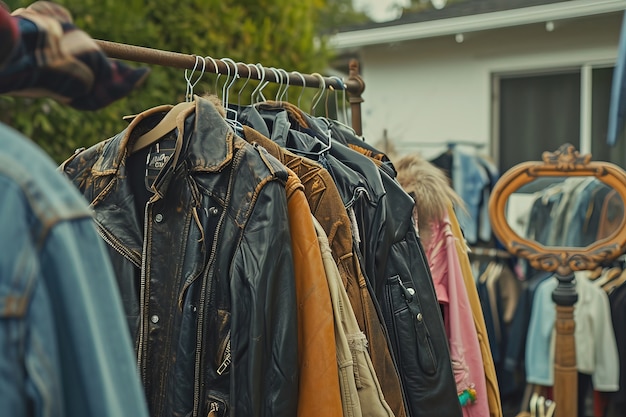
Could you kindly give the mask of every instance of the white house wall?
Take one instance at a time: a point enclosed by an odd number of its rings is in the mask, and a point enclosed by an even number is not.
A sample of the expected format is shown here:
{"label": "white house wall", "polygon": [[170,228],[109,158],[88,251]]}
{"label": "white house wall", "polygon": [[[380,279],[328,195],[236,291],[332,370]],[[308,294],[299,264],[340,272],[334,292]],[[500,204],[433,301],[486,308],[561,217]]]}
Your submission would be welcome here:
{"label": "white house wall", "polygon": [[493,30],[464,34],[463,43],[457,43],[454,36],[450,36],[361,48],[359,55],[362,75],[366,84],[363,107],[363,134],[366,141],[379,145],[385,134],[398,153],[417,150],[428,157],[441,153],[445,146],[432,146],[432,142],[444,144],[449,141],[468,141],[486,144],[489,151],[497,132],[492,134],[492,78],[496,74],[548,70],[580,66],[584,64],[612,64],[616,61],[622,14],[555,22],[555,29],[549,33],[543,23],[521,27]]}

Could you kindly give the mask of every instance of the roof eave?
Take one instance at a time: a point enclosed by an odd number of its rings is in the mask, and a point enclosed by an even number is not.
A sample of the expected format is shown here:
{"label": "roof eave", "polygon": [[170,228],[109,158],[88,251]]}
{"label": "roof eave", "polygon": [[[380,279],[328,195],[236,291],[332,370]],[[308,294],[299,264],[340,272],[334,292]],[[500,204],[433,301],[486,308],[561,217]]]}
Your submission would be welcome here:
{"label": "roof eave", "polygon": [[339,33],[330,38],[330,45],[338,50],[351,49],[365,46],[420,39],[508,27],[588,16],[622,11],[626,9],[626,0],[574,0],[564,2],[465,16],[429,21],[351,31]]}

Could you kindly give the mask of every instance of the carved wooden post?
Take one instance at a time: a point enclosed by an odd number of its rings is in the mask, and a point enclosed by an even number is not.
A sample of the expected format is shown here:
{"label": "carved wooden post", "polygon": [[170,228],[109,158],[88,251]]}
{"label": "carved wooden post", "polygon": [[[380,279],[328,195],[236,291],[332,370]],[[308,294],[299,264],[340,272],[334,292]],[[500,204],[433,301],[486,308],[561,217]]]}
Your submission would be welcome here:
{"label": "carved wooden post", "polygon": [[577,377],[575,337],[574,305],[578,298],[575,285],[573,272],[568,267],[560,267],[555,275],[559,282],[552,294],[552,299],[556,304],[556,324],[554,370],[554,400],[556,404],[555,417],[568,417],[577,416]]}

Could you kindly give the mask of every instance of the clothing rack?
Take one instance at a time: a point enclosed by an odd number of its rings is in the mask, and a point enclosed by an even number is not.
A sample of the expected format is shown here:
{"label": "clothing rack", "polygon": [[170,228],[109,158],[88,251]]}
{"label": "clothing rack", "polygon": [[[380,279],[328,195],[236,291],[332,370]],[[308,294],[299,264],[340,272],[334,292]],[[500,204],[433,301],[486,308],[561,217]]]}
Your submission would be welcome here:
{"label": "clothing rack", "polygon": [[499,249],[495,248],[473,247],[469,247],[469,253],[479,256],[486,256],[494,258],[506,259],[510,259],[512,257],[510,253],[506,251]]}
{"label": "clothing rack", "polygon": [[[349,77],[345,80],[335,77],[324,77],[318,74],[302,74],[298,72],[289,73],[266,67],[259,67],[236,62],[238,73],[241,77],[278,83],[285,83],[284,75],[288,76],[287,80],[290,86],[313,87],[318,88],[323,87],[327,89],[345,90],[351,107],[351,121],[352,127],[358,135],[362,135],[361,103],[364,101],[361,96],[365,88],[365,84],[359,73],[359,62],[353,58],[349,64]],[[198,55],[186,54],[102,40],[95,40],[107,56],[111,58],[156,65],[192,70],[198,67]],[[230,74],[232,67],[222,60],[208,57],[199,57],[204,59],[206,65],[205,72],[210,72],[222,74]]]}

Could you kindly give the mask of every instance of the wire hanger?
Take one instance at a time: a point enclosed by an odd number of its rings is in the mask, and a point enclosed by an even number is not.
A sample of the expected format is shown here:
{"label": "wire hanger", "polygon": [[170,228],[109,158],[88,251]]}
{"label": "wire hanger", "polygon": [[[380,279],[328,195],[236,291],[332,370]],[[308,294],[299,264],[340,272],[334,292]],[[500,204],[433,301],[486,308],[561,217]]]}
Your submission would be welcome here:
{"label": "wire hanger", "polygon": [[320,80],[320,87],[318,91],[315,95],[313,99],[310,114],[314,114],[314,111],[319,103],[326,89],[326,85],[324,77],[321,74],[317,73],[313,73],[310,75],[314,76]]}
{"label": "wire hanger", "polygon": [[237,97],[237,107],[240,108],[241,104],[241,95],[243,91],[251,79],[252,74],[251,67],[254,64],[248,64],[240,63],[245,66],[248,67],[248,76],[246,80],[239,90]]}
{"label": "wire hanger", "polygon": [[[196,56],[196,63],[189,76],[186,69],[184,76],[186,83],[185,101],[178,104],[171,108],[157,125],[149,131],[138,138],[129,148],[131,154],[151,145],[159,140],[177,127],[176,121],[178,114],[194,106],[193,95],[193,91],[195,86],[203,76],[206,68],[206,61],[199,56]],[[200,61],[202,62],[202,72],[194,82],[190,82],[194,74]]]}
{"label": "wire hanger", "polygon": [[[239,77],[237,65],[232,59],[228,58],[222,58],[222,61],[225,62],[228,68],[228,72],[227,79],[224,84],[222,92],[222,99],[223,107],[225,111],[226,115],[226,121],[239,133],[243,132],[243,126],[238,121],[238,113],[233,109],[229,108],[228,104],[229,102],[229,95],[230,89],[234,83]],[[234,74],[229,83],[230,75],[230,68],[229,63],[232,63],[234,70]]]}
{"label": "wire hanger", "polygon": [[260,92],[265,86],[265,81],[266,75],[265,68],[259,63],[258,63],[254,65],[257,69],[257,70],[261,75],[260,81],[258,85],[256,87],[251,94],[251,103],[253,104],[259,102],[258,99]]}
{"label": "wire hanger", "polygon": [[292,74],[294,74],[298,76],[302,79],[302,83],[303,85],[297,100],[297,107],[300,108],[301,108],[301,100],[304,92],[307,86],[306,84],[306,80],[303,74],[297,71],[292,71]]}
{"label": "wire hanger", "polygon": [[215,72],[216,76],[215,87],[215,93],[217,96],[217,91],[218,91],[217,87],[219,78],[220,76],[219,69],[216,60],[210,56],[205,56],[204,58],[206,62],[206,60],[210,60],[213,65]]}
{"label": "wire hanger", "polygon": [[[335,79],[341,84],[342,98],[341,96],[342,101],[343,115],[343,124],[348,125],[348,117],[345,103],[346,101],[346,85],[342,79],[340,77],[336,76],[332,76],[329,78]],[[337,118],[339,118],[338,99],[337,94],[335,91],[336,100],[335,98],[336,110]]]}
{"label": "wire hanger", "polygon": [[289,75],[286,70],[282,69],[278,69],[278,70],[284,77],[286,87],[285,88],[283,92],[279,95],[278,94],[277,100],[282,103],[284,101],[288,101],[288,91],[290,86],[289,79]]}

